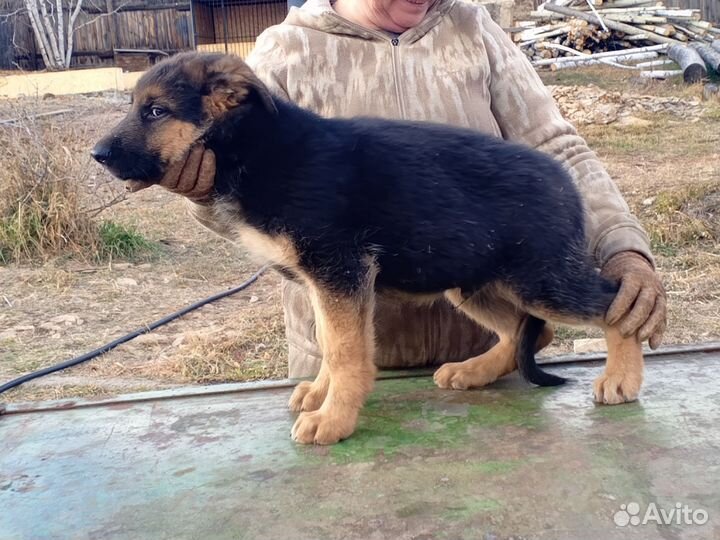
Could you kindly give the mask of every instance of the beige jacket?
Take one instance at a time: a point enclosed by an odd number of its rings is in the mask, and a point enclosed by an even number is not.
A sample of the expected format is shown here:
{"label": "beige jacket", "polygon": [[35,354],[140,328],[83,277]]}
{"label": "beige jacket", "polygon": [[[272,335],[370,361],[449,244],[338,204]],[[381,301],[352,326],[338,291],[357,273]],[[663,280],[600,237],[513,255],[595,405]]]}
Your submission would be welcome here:
{"label": "beige jacket", "polygon": [[[301,9],[293,8],[284,22],[263,32],[247,62],[275,94],[324,116],[376,115],[385,117],[442,122],[476,129],[510,140],[521,142],[547,153],[566,164],[582,192],[586,204],[588,243],[599,267],[618,251],[635,250],[652,260],[647,237],[601,163],[572,126],[563,119],[553,99],[526,58],[492,19],[485,7],[456,0],[438,0],[421,24],[397,37],[384,32],[365,29],[340,17],[326,0],[309,0]],[[419,308],[380,301],[378,305],[378,365],[387,366],[426,364],[433,361],[462,360],[483,351],[489,343],[489,336],[446,306]],[[318,371],[319,357],[314,339],[312,313],[305,293],[297,284],[284,283],[284,301],[289,344],[291,376],[306,376]]]}

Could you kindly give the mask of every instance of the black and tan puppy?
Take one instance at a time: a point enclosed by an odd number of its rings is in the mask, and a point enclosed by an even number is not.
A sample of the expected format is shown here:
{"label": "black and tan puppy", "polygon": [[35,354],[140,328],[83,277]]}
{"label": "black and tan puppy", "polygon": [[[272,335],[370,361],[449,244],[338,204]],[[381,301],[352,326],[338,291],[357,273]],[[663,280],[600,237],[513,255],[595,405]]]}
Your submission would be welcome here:
{"label": "black and tan puppy", "polygon": [[324,364],[315,382],[298,385],[289,406],[301,412],[291,432],[297,442],[329,444],[351,435],[374,378],[372,318],[375,292],[406,295],[422,301],[449,301],[474,321],[497,332],[500,342],[487,353],[460,363],[445,364],[434,375],[439,387],[461,389],[484,386],[518,367],[527,380],[542,385],[560,384],[564,380],[543,372],[535,365],[534,352],[548,342],[552,333],[544,329],[545,320],[598,325],[605,330],[609,351],[606,372],[594,383],[595,400],[613,404],[636,399],[642,382],[643,358],[637,338],[623,339],[617,329],[603,325],[603,316],[614,297],[617,286],[600,278],[587,258],[582,201],[562,165],[541,153],[469,130],[440,125],[365,118],[326,119],[275,98],[238,57],[189,53],[178,55],[150,69],[137,84],[130,113],[92,152],[118,178],[155,182],[199,140],[214,151],[217,159],[213,213],[226,231],[304,283],[311,292]]}

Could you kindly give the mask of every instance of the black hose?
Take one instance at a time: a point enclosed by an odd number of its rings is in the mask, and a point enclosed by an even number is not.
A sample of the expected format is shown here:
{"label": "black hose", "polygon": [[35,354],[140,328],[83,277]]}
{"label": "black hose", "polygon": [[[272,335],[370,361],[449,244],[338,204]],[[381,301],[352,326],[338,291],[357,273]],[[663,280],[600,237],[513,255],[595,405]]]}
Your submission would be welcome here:
{"label": "black hose", "polygon": [[27,374],[10,381],[0,386],[0,394],[31,380],[71,367],[83,363],[112,350],[118,346],[139,336],[149,332],[213,301],[232,295],[245,289],[251,285],[264,273],[268,266],[264,266],[246,281],[237,287],[214,295],[184,308],[144,327],[138,329],[103,346],[85,354],[71,359]]}

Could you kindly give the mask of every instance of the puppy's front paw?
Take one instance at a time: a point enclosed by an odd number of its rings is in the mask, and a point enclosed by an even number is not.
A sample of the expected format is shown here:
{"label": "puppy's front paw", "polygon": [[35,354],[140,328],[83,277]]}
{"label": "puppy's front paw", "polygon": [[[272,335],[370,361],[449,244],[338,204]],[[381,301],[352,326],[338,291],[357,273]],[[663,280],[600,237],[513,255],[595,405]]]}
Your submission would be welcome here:
{"label": "puppy's front paw", "polygon": [[642,383],[642,377],[635,374],[627,373],[611,373],[605,372],[594,381],[594,398],[596,402],[610,405],[628,402],[635,401],[638,397]]}
{"label": "puppy's front paw", "polygon": [[299,415],[291,431],[292,439],[301,444],[311,444],[326,445],[333,444],[350,436],[354,431],[357,420],[357,411],[350,411],[342,415],[340,411],[324,410],[318,410],[313,412],[304,412]]}
{"label": "puppy's front paw", "polygon": [[478,388],[494,382],[495,379],[478,366],[469,366],[464,362],[458,362],[456,363],[447,363],[441,366],[435,373],[433,379],[438,387],[445,389],[465,390],[471,388]]}
{"label": "puppy's front paw", "polygon": [[306,411],[314,411],[319,409],[322,405],[327,394],[327,388],[317,384],[315,382],[303,381],[298,384],[294,390],[289,401],[288,406],[290,410],[295,412]]}

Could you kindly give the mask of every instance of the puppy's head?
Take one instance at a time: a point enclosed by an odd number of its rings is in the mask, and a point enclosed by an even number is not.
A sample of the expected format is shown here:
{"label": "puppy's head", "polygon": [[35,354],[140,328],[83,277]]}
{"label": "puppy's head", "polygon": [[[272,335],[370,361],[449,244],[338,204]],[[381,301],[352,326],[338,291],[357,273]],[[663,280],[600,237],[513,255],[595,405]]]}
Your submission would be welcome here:
{"label": "puppy's head", "polygon": [[157,64],[141,77],[133,91],[131,108],[126,117],[95,145],[90,154],[116,177],[124,180],[131,179],[150,183],[159,181],[169,166],[184,157],[190,148],[204,136],[211,127],[232,111],[239,112],[258,106],[274,113],[275,105],[267,89],[239,57],[217,54],[183,53]]}

